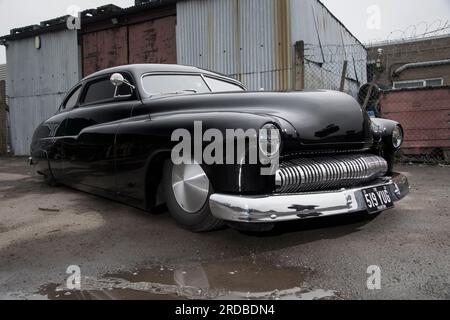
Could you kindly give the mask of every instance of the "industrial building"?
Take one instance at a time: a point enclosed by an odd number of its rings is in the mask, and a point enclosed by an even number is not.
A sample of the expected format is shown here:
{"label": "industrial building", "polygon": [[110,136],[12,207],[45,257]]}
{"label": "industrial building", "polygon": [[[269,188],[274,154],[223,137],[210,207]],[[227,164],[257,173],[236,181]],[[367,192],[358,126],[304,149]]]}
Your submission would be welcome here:
{"label": "industrial building", "polygon": [[367,81],[367,50],[319,0],[162,0],[157,1],[136,1],[136,5],[125,9],[110,5],[83,11],[80,16],[82,27],[78,30],[69,30],[66,23],[67,17],[60,17],[31,26],[13,29],[9,35],[0,38],[0,43],[6,46],[7,57],[12,151],[17,155],[28,155],[34,128],[56,111],[65,93],[83,77],[98,70],[118,65],[133,63],[176,63],[196,66],[216,71],[239,79],[251,90],[290,90],[308,88],[340,89],[355,95],[360,85]]}
{"label": "industrial building", "polygon": [[368,52],[369,59],[368,63],[369,78],[384,90],[380,100],[380,112],[383,117],[399,121],[404,127],[406,139],[402,149],[403,154],[414,155],[425,155],[429,157],[438,159],[443,157],[450,162],[450,35],[441,36],[403,41],[394,41],[374,44],[369,47]]}
{"label": "industrial building", "polygon": [[406,41],[393,41],[389,42],[372,44],[368,48],[369,65],[376,83],[384,89],[422,88],[429,87],[450,86],[450,35],[441,36],[410,40]]}

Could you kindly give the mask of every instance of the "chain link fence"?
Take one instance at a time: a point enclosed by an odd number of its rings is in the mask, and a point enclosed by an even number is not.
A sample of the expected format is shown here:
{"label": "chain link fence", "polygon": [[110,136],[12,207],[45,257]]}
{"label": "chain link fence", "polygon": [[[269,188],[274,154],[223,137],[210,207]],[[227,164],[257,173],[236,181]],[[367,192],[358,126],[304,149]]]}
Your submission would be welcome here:
{"label": "chain link fence", "polygon": [[352,95],[371,116],[389,119],[397,121],[404,127],[405,140],[402,149],[398,154],[398,161],[404,163],[424,163],[450,165],[450,59],[450,36],[441,40],[425,40],[421,39],[416,42],[410,40],[365,48],[359,44],[349,45],[319,45],[300,42],[289,48],[290,58],[277,66],[266,70],[262,66],[257,65],[261,70],[229,75],[243,82],[251,90],[263,90],[284,91],[308,89],[324,89],[341,91]]}
{"label": "chain link fence", "polygon": [[434,41],[430,45],[426,45],[421,41],[415,44],[400,42],[386,46],[382,49],[375,47],[368,48],[368,54],[356,46],[330,46],[326,47],[304,44],[304,89],[326,89],[343,91],[357,98],[371,116],[395,120],[402,124],[406,139],[397,160],[403,163],[421,163],[450,165],[450,64],[448,60],[439,59],[440,50],[450,58],[450,38],[442,47]]}

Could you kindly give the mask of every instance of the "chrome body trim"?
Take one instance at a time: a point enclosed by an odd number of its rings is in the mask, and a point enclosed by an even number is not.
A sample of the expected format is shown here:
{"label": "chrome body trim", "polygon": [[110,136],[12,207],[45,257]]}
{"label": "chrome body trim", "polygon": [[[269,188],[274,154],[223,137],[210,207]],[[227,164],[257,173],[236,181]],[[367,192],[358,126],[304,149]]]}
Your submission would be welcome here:
{"label": "chrome body trim", "polygon": [[362,154],[354,154],[352,155],[339,155],[333,156],[292,159],[281,163],[280,168],[275,174],[276,179],[277,193],[294,193],[315,190],[346,187],[368,182],[385,175],[388,170],[388,164],[386,160],[376,155]]}
{"label": "chrome body trim", "polygon": [[396,174],[391,177],[385,177],[364,185],[347,189],[342,189],[338,191],[326,191],[310,193],[290,194],[278,194],[255,196],[245,196],[218,194],[213,194],[210,198],[210,206],[213,216],[221,220],[248,223],[270,223],[345,214],[367,211],[367,206],[364,200],[362,190],[374,187],[385,186],[389,189],[394,201],[397,202],[406,196],[409,192],[409,181],[404,175]]}

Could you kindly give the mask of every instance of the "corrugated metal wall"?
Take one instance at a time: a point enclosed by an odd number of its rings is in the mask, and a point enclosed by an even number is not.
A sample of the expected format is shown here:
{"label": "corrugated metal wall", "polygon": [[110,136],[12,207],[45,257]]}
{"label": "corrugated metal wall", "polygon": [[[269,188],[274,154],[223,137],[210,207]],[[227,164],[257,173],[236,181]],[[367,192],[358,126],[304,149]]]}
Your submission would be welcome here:
{"label": "corrugated metal wall", "polygon": [[367,50],[327,9],[322,3],[316,0],[291,0],[291,10],[292,40],[294,44],[297,41],[304,41],[305,45],[305,88],[322,88],[338,90],[340,85],[344,60],[348,60],[347,77],[345,88],[346,91],[356,96],[359,86],[367,82]]}
{"label": "corrugated metal wall", "polygon": [[261,88],[269,90],[280,90],[287,89],[292,86],[290,73],[291,63],[291,53],[289,18],[289,0],[216,0],[212,1],[198,0],[177,2],[177,63],[197,66],[232,76],[244,82],[250,90],[257,90]]}
{"label": "corrugated metal wall", "polygon": [[347,73],[346,90],[353,93],[358,89],[357,80],[362,84],[367,80],[366,67],[367,54],[365,49],[325,7],[318,0],[186,0],[177,3],[177,41],[178,63],[202,67],[233,76],[245,83],[250,90],[264,89],[269,90],[290,90],[293,86],[292,71],[293,67],[294,45],[297,41],[305,41],[305,56],[321,64],[305,63],[305,88],[316,88],[339,89],[343,62],[346,58],[349,64]]}
{"label": "corrugated metal wall", "polygon": [[15,155],[28,155],[31,141],[34,130],[40,123],[55,113],[67,91],[78,82],[80,77],[79,66],[79,51],[77,41],[77,32],[67,30],[41,35],[41,50],[35,49],[35,41],[34,37],[9,42],[6,50],[8,66],[8,76],[11,138],[12,148]]}

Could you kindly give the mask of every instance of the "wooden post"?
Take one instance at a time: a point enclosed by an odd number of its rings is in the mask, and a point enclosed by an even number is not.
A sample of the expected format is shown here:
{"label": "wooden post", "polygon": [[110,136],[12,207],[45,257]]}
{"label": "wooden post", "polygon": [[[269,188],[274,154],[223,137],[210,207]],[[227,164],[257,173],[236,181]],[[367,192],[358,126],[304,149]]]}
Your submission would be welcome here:
{"label": "wooden post", "polygon": [[362,107],[363,110],[366,111],[367,111],[367,109],[370,99],[371,98],[374,87],[374,84],[372,83],[371,82],[367,93],[365,99],[364,103]]}
{"label": "wooden post", "polygon": [[7,107],[6,102],[6,84],[4,80],[0,81],[0,155],[6,155],[7,153],[7,115],[6,111]]}
{"label": "wooden post", "polygon": [[294,44],[295,51],[295,59],[294,63],[295,73],[294,90],[303,90],[305,87],[305,82],[304,75],[305,77],[304,60],[304,42],[303,41],[299,41]]}
{"label": "wooden post", "polygon": [[345,89],[345,82],[347,73],[348,61],[346,60],[344,60],[342,71],[341,77],[340,90],[342,93]]}

